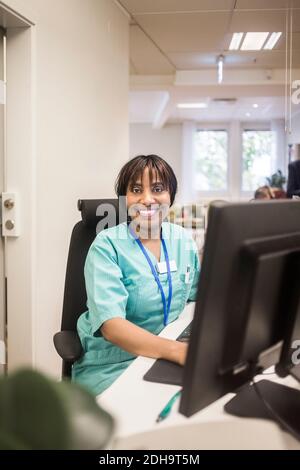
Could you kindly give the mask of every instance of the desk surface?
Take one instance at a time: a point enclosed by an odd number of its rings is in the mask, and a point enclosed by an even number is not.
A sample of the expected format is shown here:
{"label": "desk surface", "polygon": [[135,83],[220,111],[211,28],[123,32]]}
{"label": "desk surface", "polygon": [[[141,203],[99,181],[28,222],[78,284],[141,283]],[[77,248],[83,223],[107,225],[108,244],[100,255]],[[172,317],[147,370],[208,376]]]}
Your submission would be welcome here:
{"label": "desk surface", "polygon": [[[175,404],[169,417],[164,421],[156,424],[156,419],[159,413],[168,401],[180,387],[143,381],[142,377],[156,360],[139,356],[118,379],[102,394],[97,399],[98,403],[113,415],[117,422],[116,440],[113,448],[126,449],[142,448],[147,449],[192,449],[235,448],[300,449],[300,443],[291,436],[281,431],[275,422],[264,420],[238,418],[225,413],[223,409],[224,404],[232,398],[234,394],[228,394],[189,418],[185,417],[178,412],[179,401]],[[193,316],[195,303],[190,303],[185,309],[178,320],[167,326],[159,336],[175,339],[189,323]],[[273,375],[268,375],[268,379],[291,386],[299,388],[298,382],[291,377],[282,380]]]}

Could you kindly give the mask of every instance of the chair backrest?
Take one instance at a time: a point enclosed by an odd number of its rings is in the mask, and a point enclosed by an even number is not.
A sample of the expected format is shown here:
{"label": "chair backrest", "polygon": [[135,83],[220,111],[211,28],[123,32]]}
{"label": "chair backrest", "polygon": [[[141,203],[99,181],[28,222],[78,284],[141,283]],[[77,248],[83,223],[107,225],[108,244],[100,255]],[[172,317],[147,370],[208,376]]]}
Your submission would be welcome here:
{"label": "chair backrest", "polygon": [[[84,266],[87,254],[91,244],[97,235],[96,231],[98,223],[108,215],[106,208],[108,205],[113,206],[115,211],[115,224],[119,224],[119,212],[118,199],[101,199],[97,200],[78,200],[78,208],[81,212],[82,220],[75,225],[71,237],[66,271],[64,295],[61,330],[76,331],[76,327],[78,318],[86,309],[86,303],[87,299],[84,276]],[[111,221],[114,220],[110,216],[110,225],[112,225]],[[105,209],[99,211],[100,206]],[[107,224],[101,228],[107,228]]]}

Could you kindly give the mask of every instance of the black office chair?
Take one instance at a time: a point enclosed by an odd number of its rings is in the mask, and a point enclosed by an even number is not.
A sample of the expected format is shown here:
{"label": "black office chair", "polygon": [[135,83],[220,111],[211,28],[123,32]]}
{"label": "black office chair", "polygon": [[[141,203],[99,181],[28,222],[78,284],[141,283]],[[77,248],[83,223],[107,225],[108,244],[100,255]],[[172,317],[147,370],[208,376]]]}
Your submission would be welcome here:
{"label": "black office chair", "polygon": [[[99,222],[105,217],[109,216],[109,225],[112,226],[119,223],[119,212],[118,199],[104,199],[100,200],[78,200],[78,208],[81,212],[82,220],[74,226],[71,237],[66,271],[62,318],[61,331],[55,334],[53,338],[56,351],[63,360],[62,367],[62,378],[71,378],[72,364],[81,357],[83,352],[80,340],[77,331],[77,321],[80,315],[87,309],[86,304],[87,299],[84,276],[84,266],[86,257],[90,246],[96,235],[96,228]],[[114,211],[109,213],[108,204],[114,207]],[[105,224],[102,228],[107,228],[108,219]]]}

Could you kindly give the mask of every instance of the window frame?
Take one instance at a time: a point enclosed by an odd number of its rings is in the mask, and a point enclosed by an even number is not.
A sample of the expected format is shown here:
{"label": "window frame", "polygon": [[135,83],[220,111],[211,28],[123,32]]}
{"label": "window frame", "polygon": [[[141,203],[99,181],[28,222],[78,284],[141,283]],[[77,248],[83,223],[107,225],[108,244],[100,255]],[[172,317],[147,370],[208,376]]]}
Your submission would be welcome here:
{"label": "window frame", "polygon": [[194,189],[195,198],[205,201],[208,201],[218,199],[248,201],[253,198],[254,191],[242,191],[243,161],[243,133],[245,130],[254,131],[258,131],[262,130],[267,131],[272,131],[270,121],[252,122],[247,122],[236,120],[232,120],[228,122],[217,122],[207,123],[197,122],[196,127],[196,133],[200,130],[225,130],[228,136],[227,149],[227,191],[212,190],[210,191],[203,191]]}
{"label": "window frame", "polygon": [[244,198],[249,198],[253,197],[254,193],[254,191],[249,191],[243,190],[242,186],[243,182],[243,133],[246,131],[267,131],[271,132],[272,131],[270,123],[262,122],[255,123],[249,122],[241,122],[241,127],[240,131],[241,139],[241,146],[240,163],[239,186],[239,196],[241,199]]}

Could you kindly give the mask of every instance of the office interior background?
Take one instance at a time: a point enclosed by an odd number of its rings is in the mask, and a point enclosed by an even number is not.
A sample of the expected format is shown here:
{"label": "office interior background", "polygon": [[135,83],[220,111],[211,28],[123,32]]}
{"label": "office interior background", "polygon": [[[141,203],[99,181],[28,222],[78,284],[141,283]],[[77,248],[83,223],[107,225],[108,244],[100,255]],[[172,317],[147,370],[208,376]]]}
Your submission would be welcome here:
{"label": "office interior background", "polygon": [[[293,0],[292,22],[286,12],[290,2],[283,0],[7,0],[0,3],[0,20],[7,33],[0,54],[6,56],[6,67],[1,69],[2,81],[6,81],[6,98],[1,117],[1,191],[17,194],[16,236],[1,239],[1,339],[6,347],[1,349],[1,368],[10,371],[24,365],[36,368],[56,378],[60,378],[61,362],[53,347],[52,336],[60,327],[65,273],[70,234],[79,217],[76,201],[80,198],[114,198],[114,182],[121,165],[134,155],[154,153],[163,157],[170,163],[178,177],[179,189],[176,204],[180,207],[191,204],[206,208],[210,201],[218,199],[233,201],[250,200],[256,188],[265,184],[265,178],[280,170],[287,177],[287,162],[300,157],[300,74],[300,1]],[[175,216],[182,217],[182,211]]]}

